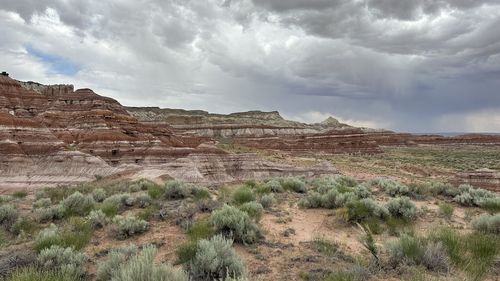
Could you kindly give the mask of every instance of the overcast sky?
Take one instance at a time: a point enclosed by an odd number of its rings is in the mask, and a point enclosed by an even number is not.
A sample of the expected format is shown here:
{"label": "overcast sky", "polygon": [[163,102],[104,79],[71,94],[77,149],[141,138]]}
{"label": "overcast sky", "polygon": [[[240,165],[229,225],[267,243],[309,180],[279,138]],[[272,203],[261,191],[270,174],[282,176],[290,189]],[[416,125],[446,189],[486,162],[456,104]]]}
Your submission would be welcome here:
{"label": "overcast sky", "polygon": [[199,109],[223,113],[250,110],[279,110],[284,117],[305,122],[320,121],[331,115],[343,121],[356,125],[415,132],[500,132],[500,0],[196,0],[0,0],[0,70],[8,71],[15,79],[37,81],[43,83],[69,83],[94,89],[97,93],[115,98],[125,105]]}

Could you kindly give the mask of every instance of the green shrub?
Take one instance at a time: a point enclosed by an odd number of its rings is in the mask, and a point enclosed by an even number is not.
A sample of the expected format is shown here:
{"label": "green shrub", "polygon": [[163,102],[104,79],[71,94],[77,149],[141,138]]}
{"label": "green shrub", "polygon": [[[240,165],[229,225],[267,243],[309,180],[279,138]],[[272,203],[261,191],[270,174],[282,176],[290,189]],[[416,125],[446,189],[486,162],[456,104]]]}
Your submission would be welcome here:
{"label": "green shrub", "polygon": [[313,191],[309,191],[311,192],[308,192],[307,196],[301,199],[298,203],[299,207],[304,208],[318,208],[322,207],[323,203],[323,199],[321,194],[319,192]]}
{"label": "green shrub", "polygon": [[99,205],[98,209],[102,211],[107,217],[113,217],[117,215],[120,211],[121,202],[111,201],[106,201]]}
{"label": "green shrub", "polygon": [[65,248],[55,245],[54,245],[49,248],[43,250],[38,254],[37,260],[39,265],[46,270],[51,270],[71,275],[80,276],[84,275],[84,264],[87,259],[85,254],[75,251],[72,247]]}
{"label": "green shrub", "polygon": [[42,230],[37,236],[35,240],[34,247],[38,252],[42,251],[44,249],[49,248],[53,245],[58,245],[62,244],[61,241],[60,232],[59,234],[59,229],[56,225],[52,224],[50,226]]}
{"label": "green shrub", "polygon": [[413,226],[412,222],[406,219],[401,218],[397,217],[391,217],[386,220],[386,224],[389,234],[392,235],[398,236],[404,233],[412,233],[413,231]]}
{"label": "green shrub", "polygon": [[444,217],[448,220],[449,220],[452,218],[454,211],[454,207],[450,204],[446,203],[442,203],[440,204],[439,205],[439,214]]}
{"label": "green shrub", "polygon": [[16,271],[6,280],[9,281],[80,281],[81,277],[73,274],[64,273],[56,271],[52,271],[37,269],[33,267],[24,267],[26,268],[21,268]]}
{"label": "green shrub", "polygon": [[257,241],[260,237],[260,231],[257,225],[254,223],[246,212],[242,211],[235,207],[226,205],[220,209],[213,212],[212,217],[212,221],[217,233],[220,233],[229,238],[231,238],[238,242],[247,243],[251,244]]}
{"label": "green shrub", "polygon": [[182,264],[189,267],[189,263],[195,258],[197,250],[197,245],[198,241],[188,241],[188,242],[181,244],[176,250],[177,260],[177,264]]}
{"label": "green shrub", "polygon": [[14,198],[10,195],[0,195],[0,204],[12,201]]}
{"label": "green shrub", "polygon": [[136,205],[141,208],[145,208],[151,205],[152,201],[152,198],[147,194],[142,194],[138,196],[137,196],[135,200],[136,201]]}
{"label": "green shrub", "polygon": [[62,247],[72,247],[77,250],[81,249],[86,245],[87,245],[91,238],[93,233],[91,224],[79,217],[72,217],[61,229],[53,224],[52,224],[47,228],[41,231],[35,239],[34,248],[39,252],[54,245],[58,245]]}
{"label": "green shrub", "polygon": [[17,219],[17,220],[12,226],[10,230],[14,235],[31,235],[37,229],[37,225],[30,219],[23,217],[21,217]]}
{"label": "green shrub", "polygon": [[281,184],[278,180],[272,179],[263,184],[263,188],[272,192],[277,193],[281,193],[285,191]]}
{"label": "green shrub", "polygon": [[408,220],[412,220],[416,218],[417,214],[417,208],[415,204],[407,197],[398,197],[400,198],[395,198],[390,200],[386,205],[386,207],[389,212],[393,217],[397,217],[402,218]]}
{"label": "green shrub", "polygon": [[149,196],[153,199],[158,199],[164,196],[165,188],[159,185],[154,184],[149,186],[148,187],[147,191]]}
{"label": "green shrub", "polygon": [[107,194],[105,190],[102,188],[98,188],[94,190],[93,189],[92,195],[93,199],[97,202],[102,202],[107,198]]}
{"label": "green shrub", "polygon": [[389,217],[389,212],[385,207],[379,206],[373,199],[368,198],[364,199],[351,201],[346,204],[347,214],[347,220],[353,222],[362,222],[368,219],[373,218],[377,218],[384,219]]}
{"label": "green shrub", "polygon": [[16,191],[11,195],[15,198],[21,199],[25,198],[28,194],[26,190],[19,190],[21,191]]}
{"label": "green shrub", "polygon": [[500,198],[498,195],[497,197],[491,198],[486,198],[482,200],[479,204],[479,205],[482,209],[486,210],[491,213],[496,213],[500,212]]}
{"label": "green shrub", "polygon": [[287,178],[283,179],[282,184],[283,188],[286,190],[288,190],[299,193],[306,193],[307,191],[305,183],[301,180],[297,178],[293,177],[289,177],[291,178]]}
{"label": "green shrub", "polygon": [[50,198],[41,198],[37,200],[33,203],[33,208],[36,209],[43,208],[47,208],[51,206],[52,204],[52,202]]}
{"label": "green shrub", "polygon": [[261,218],[264,210],[263,206],[261,204],[254,201],[252,201],[243,204],[239,206],[239,209],[247,213],[250,217],[251,218],[258,222]]}
{"label": "green shrub", "polygon": [[106,215],[102,210],[92,210],[87,217],[87,221],[88,220],[90,224],[94,229],[101,228],[108,224],[109,220],[109,219]]}
{"label": "green shrub", "polygon": [[16,208],[14,206],[10,205],[2,205],[4,206],[0,206],[0,225],[6,229],[10,229],[10,228],[16,221],[18,217],[18,212]]}
{"label": "green shrub", "polygon": [[447,195],[447,191],[455,188],[450,184],[449,183],[435,182],[430,182],[428,185],[428,189],[431,194],[435,196],[440,195]]}
{"label": "green shrub", "polygon": [[437,231],[430,236],[433,241],[441,242],[453,264],[465,271],[475,280],[482,278],[491,268],[495,261],[495,259],[500,252],[500,237],[496,235],[478,232],[464,235],[461,235],[455,231],[448,228],[444,228]]}
{"label": "green shrub", "polygon": [[274,195],[270,194],[265,194],[260,197],[259,202],[263,207],[263,208],[267,209],[271,207],[271,206],[275,204],[276,200],[275,201]]}
{"label": "green shrub", "polygon": [[99,207],[99,209],[103,211],[108,217],[113,217],[125,208],[128,207],[133,206],[135,202],[135,198],[134,198],[128,193],[121,193],[119,194],[115,194],[105,199]]}
{"label": "green shrub", "polygon": [[191,191],[191,192],[196,200],[201,200],[210,198],[210,191],[205,187],[193,187]]}
{"label": "green shrub", "polygon": [[473,220],[472,223],[473,227],[477,230],[485,233],[500,234],[500,214],[492,215],[484,214],[479,217]]}
{"label": "green shrub", "polygon": [[241,204],[255,200],[255,196],[250,188],[246,186],[241,186],[234,191],[232,195],[232,199],[233,203],[240,205]]}
{"label": "green shrub", "polygon": [[377,186],[382,189],[385,193],[391,196],[403,195],[407,195],[411,192],[410,191],[409,187],[397,181],[391,180],[390,179],[378,178],[379,179],[372,180],[371,184]]}
{"label": "green shrub", "polygon": [[425,253],[425,248],[422,241],[416,237],[405,234],[403,234],[400,238],[395,241],[393,241],[387,245],[387,249],[389,257],[390,262],[394,264],[398,264],[403,262],[410,264],[421,264],[423,257]]}
{"label": "green shrub", "polygon": [[220,235],[217,235],[208,240],[203,239],[198,242],[196,253],[189,265],[188,270],[192,278],[196,280],[222,280],[228,277],[239,277],[244,275],[245,271],[245,266],[242,260],[236,253],[232,247],[232,242]]}
{"label": "green shrub", "polygon": [[189,228],[187,232],[187,234],[190,239],[190,240],[195,241],[202,239],[207,239],[213,236],[215,232],[214,231],[212,224],[207,220],[199,220],[192,224]]}
{"label": "green shrub", "polygon": [[96,272],[96,279],[99,281],[109,281],[115,275],[116,275],[119,270],[120,266],[127,262],[131,257],[137,254],[137,247],[132,245],[124,248],[114,249],[109,252],[106,259],[98,264]]}
{"label": "green shrub", "polygon": [[134,235],[146,232],[149,228],[149,223],[145,221],[132,216],[128,217],[117,216],[113,219],[115,236],[118,239],[122,240]]}
{"label": "green shrub", "polygon": [[191,186],[181,181],[171,181],[166,184],[164,192],[166,199],[173,200],[183,199],[186,198],[191,195]]}
{"label": "green shrub", "polygon": [[79,215],[81,216],[86,215],[94,208],[95,202],[91,195],[84,195],[78,191],[62,200],[60,204],[65,210],[67,215]]}
{"label": "green shrub", "polygon": [[459,189],[459,194],[454,197],[454,201],[462,205],[467,206],[480,206],[484,200],[494,198],[496,197],[494,193],[480,188],[475,189],[470,185],[464,184],[459,186],[458,191]]}
{"label": "green shrub", "polygon": [[158,212],[158,206],[156,205],[151,205],[141,210],[136,214],[137,218],[148,221],[154,214],[157,210]]}
{"label": "green shrub", "polygon": [[120,265],[119,269],[115,272],[112,275],[111,281],[138,281],[142,280],[147,281],[154,281],[158,280],[163,281],[189,281],[188,276],[182,271],[174,268],[170,265],[155,265],[153,261],[158,251],[152,246],[145,246],[141,253],[131,258],[126,262]]}
{"label": "green shrub", "polygon": [[35,215],[36,221],[41,222],[47,222],[55,220],[62,219],[64,216],[66,212],[65,208],[61,205],[59,204],[57,205],[51,206],[47,208],[42,208],[36,209]]}

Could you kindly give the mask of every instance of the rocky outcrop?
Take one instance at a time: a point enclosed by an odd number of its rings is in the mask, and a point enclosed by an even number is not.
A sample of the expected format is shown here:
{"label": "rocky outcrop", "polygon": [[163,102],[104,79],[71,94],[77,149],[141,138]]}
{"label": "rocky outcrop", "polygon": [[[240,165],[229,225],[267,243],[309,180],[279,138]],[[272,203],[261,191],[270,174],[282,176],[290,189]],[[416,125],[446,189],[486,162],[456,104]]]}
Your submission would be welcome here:
{"label": "rocky outcrop", "polygon": [[140,121],[147,124],[171,124],[175,132],[179,135],[205,137],[223,142],[230,142],[253,148],[280,150],[300,153],[381,153],[384,146],[403,146],[423,144],[451,145],[458,144],[474,144],[479,145],[500,144],[500,136],[473,134],[451,137],[446,137],[438,135],[417,135],[365,128],[357,128],[341,123],[334,118],[330,117],[320,123],[307,124],[283,119],[277,111],[269,112],[252,111],[228,114],[215,114],[200,110],[162,109],[155,107],[127,107],[126,110]]}
{"label": "rocky outcrop", "polygon": [[[53,85],[47,86],[32,82],[20,82],[12,79],[5,75],[0,75],[0,188],[31,187],[87,181],[92,180],[99,176],[144,174],[149,175],[159,174],[163,176],[199,182],[226,181],[240,180],[246,177],[257,177],[265,175],[292,174],[311,172],[316,174],[316,169],[302,170],[284,165],[264,161],[253,155],[231,155],[215,147],[210,138],[181,132],[165,124],[140,122],[126,111],[116,100],[98,95],[89,89],[74,90],[72,85]],[[335,172],[330,166],[326,171]]]}

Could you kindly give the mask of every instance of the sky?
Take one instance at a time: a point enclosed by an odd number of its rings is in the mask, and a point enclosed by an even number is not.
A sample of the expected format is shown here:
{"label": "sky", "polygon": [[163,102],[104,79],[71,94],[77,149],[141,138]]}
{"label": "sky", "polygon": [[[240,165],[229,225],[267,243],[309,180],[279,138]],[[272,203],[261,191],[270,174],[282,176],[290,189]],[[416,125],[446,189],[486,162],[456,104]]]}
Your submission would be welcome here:
{"label": "sky", "polygon": [[500,0],[186,0],[0,0],[0,71],[7,71],[14,79],[35,81],[46,84],[64,83],[92,89],[99,94],[116,98],[122,105],[198,109],[221,113],[251,110],[278,111],[286,118],[304,122],[319,122],[330,116],[353,125],[409,132],[500,132]]}

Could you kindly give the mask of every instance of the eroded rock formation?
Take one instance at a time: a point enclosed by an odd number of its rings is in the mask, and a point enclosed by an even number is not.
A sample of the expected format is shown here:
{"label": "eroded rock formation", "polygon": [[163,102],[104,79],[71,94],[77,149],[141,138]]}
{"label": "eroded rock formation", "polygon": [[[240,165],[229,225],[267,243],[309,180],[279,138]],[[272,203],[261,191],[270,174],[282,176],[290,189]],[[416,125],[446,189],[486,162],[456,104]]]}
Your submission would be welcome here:
{"label": "eroded rock formation", "polygon": [[75,91],[71,85],[53,85],[47,86],[32,82],[19,82],[5,75],[0,75],[0,188],[48,185],[88,181],[100,176],[123,174],[131,177],[150,176],[169,177],[199,182],[230,181],[275,174],[291,175],[309,172],[314,173],[334,172],[332,167],[313,168],[306,170],[263,160],[254,155],[230,155],[210,144],[210,138],[188,134],[179,134],[167,124],[142,123],[128,113],[116,100],[98,95],[89,89],[80,89]]}

